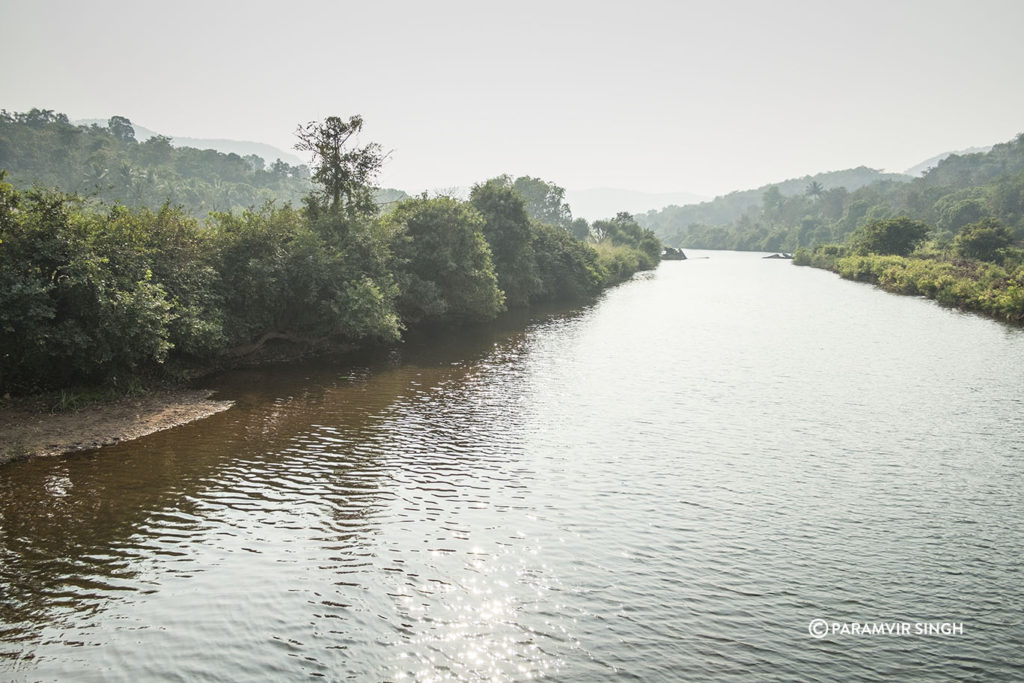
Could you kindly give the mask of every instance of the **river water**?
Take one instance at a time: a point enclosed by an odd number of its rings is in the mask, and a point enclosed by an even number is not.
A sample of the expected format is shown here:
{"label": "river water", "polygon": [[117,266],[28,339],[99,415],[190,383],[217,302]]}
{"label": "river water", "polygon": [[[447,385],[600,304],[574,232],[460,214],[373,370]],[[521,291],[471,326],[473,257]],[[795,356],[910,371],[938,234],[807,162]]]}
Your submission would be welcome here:
{"label": "river water", "polygon": [[[196,423],[102,450],[0,467],[0,679],[128,681],[387,680],[881,680],[890,678],[983,680],[1024,678],[1024,576],[1020,563],[1024,532],[1024,332],[755,254],[693,252],[710,258],[669,263],[608,292],[596,304],[420,342],[364,359],[228,374],[213,384],[236,407]],[[889,626],[891,633],[855,633],[851,624]],[[824,618],[824,638],[808,627]]]}

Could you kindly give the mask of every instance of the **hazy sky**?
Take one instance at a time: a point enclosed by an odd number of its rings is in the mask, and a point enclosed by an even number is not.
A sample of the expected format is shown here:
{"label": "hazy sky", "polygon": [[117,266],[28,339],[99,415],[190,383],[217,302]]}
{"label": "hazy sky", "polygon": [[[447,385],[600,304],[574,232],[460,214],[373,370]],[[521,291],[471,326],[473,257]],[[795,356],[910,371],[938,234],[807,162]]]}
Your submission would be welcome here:
{"label": "hazy sky", "polygon": [[459,2],[299,1],[192,2],[0,0],[0,107],[16,112],[39,106],[80,118],[106,118],[117,113],[167,135],[255,140],[291,149],[297,124],[331,115],[364,115],[364,142],[375,141],[394,151],[380,182],[412,192],[470,184],[503,173],[535,175],[572,189],[607,186],[655,192],[688,191],[710,196],[782,179],[861,165],[900,171],[943,151],[1007,141],[1024,129],[1024,0],[860,0],[843,3],[784,0],[689,2],[684,0]]}

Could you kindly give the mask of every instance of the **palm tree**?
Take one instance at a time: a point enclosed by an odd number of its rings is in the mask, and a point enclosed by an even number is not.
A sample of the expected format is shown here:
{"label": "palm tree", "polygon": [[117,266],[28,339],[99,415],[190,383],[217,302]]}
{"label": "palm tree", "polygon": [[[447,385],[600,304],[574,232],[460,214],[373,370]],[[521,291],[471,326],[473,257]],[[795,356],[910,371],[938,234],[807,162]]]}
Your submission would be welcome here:
{"label": "palm tree", "polygon": [[92,163],[86,169],[82,181],[82,190],[88,190],[99,191],[106,180],[109,172],[101,163]]}

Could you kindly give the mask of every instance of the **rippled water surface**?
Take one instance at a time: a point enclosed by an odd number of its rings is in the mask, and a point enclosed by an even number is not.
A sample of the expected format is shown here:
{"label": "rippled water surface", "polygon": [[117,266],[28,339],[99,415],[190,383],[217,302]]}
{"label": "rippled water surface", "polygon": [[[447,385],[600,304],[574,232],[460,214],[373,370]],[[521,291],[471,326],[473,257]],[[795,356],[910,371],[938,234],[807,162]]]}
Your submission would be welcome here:
{"label": "rippled water surface", "polygon": [[[420,342],[372,359],[237,373],[215,380],[219,395],[237,406],[206,420],[104,450],[0,467],[0,678],[19,680],[447,680],[745,680],[1024,679],[1024,572],[1024,333],[999,324],[751,254],[710,253],[711,258],[671,263],[611,291],[593,306]],[[815,618],[845,622],[959,622],[962,634],[810,636],[808,623]]]}

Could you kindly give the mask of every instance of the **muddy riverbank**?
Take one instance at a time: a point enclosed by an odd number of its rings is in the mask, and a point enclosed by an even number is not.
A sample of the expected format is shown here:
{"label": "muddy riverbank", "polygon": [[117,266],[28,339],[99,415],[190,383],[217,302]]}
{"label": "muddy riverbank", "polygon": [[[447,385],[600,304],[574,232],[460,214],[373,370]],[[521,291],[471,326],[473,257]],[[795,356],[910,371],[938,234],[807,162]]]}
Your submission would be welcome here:
{"label": "muddy riverbank", "polygon": [[212,400],[210,390],[177,389],[158,391],[141,396],[94,404],[74,411],[56,413],[39,410],[35,407],[20,405],[0,408],[0,464],[25,458],[50,456],[95,448],[141,437],[155,432],[191,422],[225,410],[231,406],[232,402]]}

